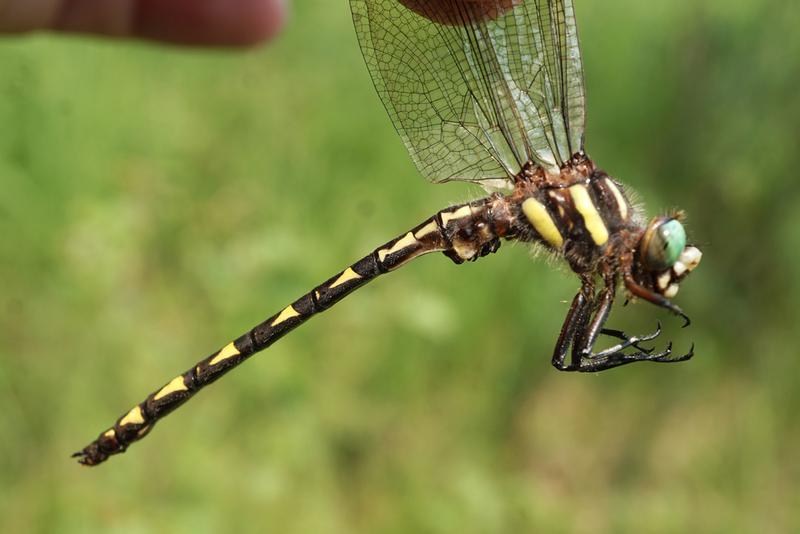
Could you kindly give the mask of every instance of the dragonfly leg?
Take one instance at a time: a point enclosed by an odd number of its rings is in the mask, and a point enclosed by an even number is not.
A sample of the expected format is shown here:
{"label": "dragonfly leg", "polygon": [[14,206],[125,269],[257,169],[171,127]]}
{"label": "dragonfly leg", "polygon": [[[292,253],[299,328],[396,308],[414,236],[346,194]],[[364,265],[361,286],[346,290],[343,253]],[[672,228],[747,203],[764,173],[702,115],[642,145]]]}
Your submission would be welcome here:
{"label": "dragonfly leg", "polygon": [[627,342],[626,346],[631,346],[642,352],[648,353],[648,354],[653,352],[654,348],[645,348],[638,344],[643,341],[650,341],[658,337],[661,332],[661,324],[659,320],[656,330],[651,334],[640,336],[630,336],[622,331],[614,329],[602,328],[600,334],[618,339]]}
{"label": "dragonfly leg", "polygon": [[582,372],[594,372],[601,371],[627,364],[642,361],[648,361],[660,363],[675,363],[690,360],[693,356],[694,344],[686,354],[678,357],[671,356],[672,352],[672,344],[670,341],[665,350],[657,353],[648,353],[644,352],[626,353],[621,351],[602,356],[593,354],[591,359],[584,360],[579,369],[570,369]]}
{"label": "dragonfly leg", "polygon": [[634,281],[632,276],[629,273],[624,276],[624,282],[625,286],[632,295],[642,298],[656,305],[667,309],[679,316],[684,320],[684,328],[691,324],[691,320],[678,306],[674,304],[668,299],[662,295],[656,293],[638,284]]}
{"label": "dragonfly leg", "polygon": [[562,327],[551,361],[552,365],[558,369],[564,371],[573,370],[574,360],[571,365],[566,364],[566,356],[577,332],[582,331],[585,327],[590,317],[594,294],[594,289],[593,282],[587,278],[583,280],[581,289],[576,295],[572,302]]}
{"label": "dragonfly leg", "polygon": [[[583,292],[576,296],[556,348],[553,363],[559,370],[585,372],[596,372],[639,361],[648,361],[664,363],[671,363],[689,360],[693,355],[693,346],[687,354],[677,357],[672,357],[672,346],[671,341],[664,351],[653,352],[654,348],[641,348],[640,343],[655,340],[661,333],[660,322],[655,332],[640,336],[629,336],[622,331],[603,328],[612,307],[615,293],[615,286],[613,282],[607,282],[605,287],[599,294],[595,302],[590,300],[583,302],[580,298]],[[593,352],[594,345],[601,334],[619,339],[623,342],[598,352]],[[572,347],[571,362],[569,366],[563,364],[570,343]],[[636,352],[624,352],[633,346]],[[596,308],[593,317],[589,310]]]}

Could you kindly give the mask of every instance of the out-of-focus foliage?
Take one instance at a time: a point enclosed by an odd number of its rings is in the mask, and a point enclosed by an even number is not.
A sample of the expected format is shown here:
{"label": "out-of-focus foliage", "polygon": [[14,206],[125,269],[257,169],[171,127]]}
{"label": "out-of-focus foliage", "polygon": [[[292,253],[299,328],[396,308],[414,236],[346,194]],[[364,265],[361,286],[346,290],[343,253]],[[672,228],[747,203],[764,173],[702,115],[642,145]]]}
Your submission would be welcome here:
{"label": "out-of-focus foliage", "polygon": [[212,52],[63,37],[7,38],[0,43],[0,528],[4,532],[523,532],[787,532],[800,529],[800,363],[797,310],[800,297],[800,182],[797,165],[800,112],[800,9],[786,1],[677,0],[657,2],[576,0],[586,67],[589,104],[588,150],[600,165],[637,190],[651,213],[679,206],[687,211],[691,237],[705,252],[703,264],[683,286],[678,301],[695,321],[690,329],[645,303],[617,309],[611,324],[647,331],[660,319],[679,350],[697,342],[697,357],[674,367],[640,364],[589,377],[555,372],[548,358],[577,281],[516,246],[504,246],[498,255],[460,268],[441,257],[427,257],[366,288],[219,382],[162,423],[146,440],[95,470],[80,468],[67,457],[148,392],[364,253],[445,206],[478,194],[461,184],[430,185],[417,176],[373,91],[354,38],[346,2],[295,2],[292,22],[278,43],[251,53]]}

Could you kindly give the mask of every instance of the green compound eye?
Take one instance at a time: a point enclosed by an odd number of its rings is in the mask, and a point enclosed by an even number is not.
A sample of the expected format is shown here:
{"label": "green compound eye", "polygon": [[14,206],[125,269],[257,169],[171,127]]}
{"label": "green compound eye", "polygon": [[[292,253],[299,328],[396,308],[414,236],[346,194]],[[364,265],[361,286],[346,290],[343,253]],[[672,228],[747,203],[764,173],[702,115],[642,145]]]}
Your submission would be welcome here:
{"label": "green compound eye", "polygon": [[662,271],[670,268],[675,264],[686,245],[686,233],[681,223],[675,219],[670,219],[651,227],[647,233],[646,240],[646,252],[645,260],[648,267],[655,271]]}

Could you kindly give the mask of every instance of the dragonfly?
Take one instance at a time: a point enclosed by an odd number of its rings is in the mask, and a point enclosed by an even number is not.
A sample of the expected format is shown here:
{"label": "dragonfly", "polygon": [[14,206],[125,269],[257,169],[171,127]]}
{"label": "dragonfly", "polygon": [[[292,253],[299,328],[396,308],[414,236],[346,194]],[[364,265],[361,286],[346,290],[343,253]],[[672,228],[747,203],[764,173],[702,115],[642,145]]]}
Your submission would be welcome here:
{"label": "dragonfly", "polygon": [[[390,273],[422,255],[439,252],[457,264],[475,261],[497,251],[502,241],[517,241],[543,249],[567,264],[580,280],[580,288],[572,301],[555,344],[551,364],[560,371],[597,372],[636,362],[676,363],[692,358],[695,344],[683,355],[674,355],[671,341],[660,352],[647,345],[662,334],[660,321],[653,332],[635,336],[606,326],[618,290],[623,287],[628,299],[646,300],[683,318],[686,327],[690,319],[673,301],[681,282],[700,262],[702,251],[688,243],[681,211],[646,219],[640,208],[631,203],[629,189],[594,164],[584,149],[585,88],[581,54],[572,0],[349,0],[358,40],[375,88],[418,171],[432,183],[459,181],[482,185],[487,195],[474,201],[447,207],[377,248],[148,395],[75,455],[83,465],[96,466],[146,436],[156,423],[224,374],[379,276]],[[611,339],[612,347],[594,349],[601,336]]]}

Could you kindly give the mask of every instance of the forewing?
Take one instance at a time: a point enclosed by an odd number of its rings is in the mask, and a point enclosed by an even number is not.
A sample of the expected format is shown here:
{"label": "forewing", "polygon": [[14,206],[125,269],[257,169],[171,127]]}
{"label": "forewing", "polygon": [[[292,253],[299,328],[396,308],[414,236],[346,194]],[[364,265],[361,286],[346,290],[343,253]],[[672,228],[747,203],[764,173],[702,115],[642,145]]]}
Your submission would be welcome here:
{"label": "forewing", "polygon": [[584,89],[580,50],[571,0],[351,0],[354,22],[364,57],[379,95],[420,173],[434,182],[453,180],[478,181],[511,179],[528,160],[554,172],[575,153],[582,150],[584,125]]}

